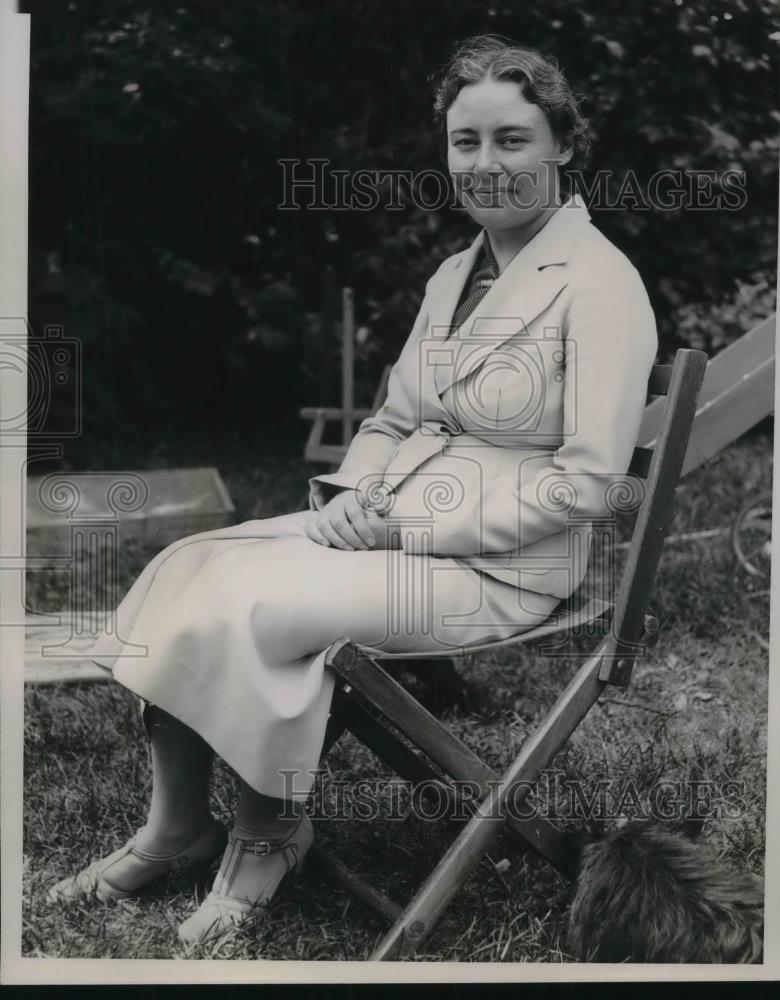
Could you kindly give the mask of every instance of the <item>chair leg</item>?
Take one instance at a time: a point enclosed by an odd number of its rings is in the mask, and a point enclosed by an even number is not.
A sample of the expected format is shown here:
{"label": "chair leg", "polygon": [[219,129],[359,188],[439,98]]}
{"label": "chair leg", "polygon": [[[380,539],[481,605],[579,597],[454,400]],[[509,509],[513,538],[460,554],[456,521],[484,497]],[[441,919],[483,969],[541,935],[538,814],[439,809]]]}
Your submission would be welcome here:
{"label": "chair leg", "polygon": [[495,788],[482,803],[408,906],[371,956],[371,960],[389,960],[403,958],[413,953],[430,933],[450,900],[480,861],[502,828],[509,799],[516,803],[522,799],[523,784],[532,782],[549,763],[593,705],[606,684],[599,679],[603,645],[597,653],[585,662],[555,704],[538,730],[527,740],[518,756]]}
{"label": "chair leg", "polygon": [[[456,780],[478,786],[478,796],[481,800],[499,783],[500,777],[384,671],[378,663],[346,640],[331,650],[327,662],[343,682],[358,691],[446,773]],[[521,839],[524,845],[543,856],[568,878],[573,876],[573,859],[569,843],[558,830],[539,816],[527,819],[511,816],[506,819],[509,830]]]}
{"label": "chair leg", "polygon": [[381,760],[402,777],[417,785],[424,784],[436,789],[436,793],[447,798],[451,807],[455,806],[455,797],[451,788],[422,756],[406,745],[393,733],[384,726],[380,720],[355,700],[353,695],[340,685],[335,686],[331,715],[326,730],[321,757],[325,758],[346,730],[351,732]]}
{"label": "chair leg", "polygon": [[357,702],[352,694],[344,694],[343,699],[342,715],[346,728],[352,733],[370,750],[396,773],[413,784],[429,788],[431,792],[447,800],[450,814],[456,807],[456,798],[453,790],[429,764],[425,759],[404,743],[384,725],[382,721]]}
{"label": "chair leg", "polygon": [[388,923],[392,923],[400,918],[403,908],[369,884],[319,844],[315,843],[310,849],[309,856],[317,868],[330,882],[347,891]]}

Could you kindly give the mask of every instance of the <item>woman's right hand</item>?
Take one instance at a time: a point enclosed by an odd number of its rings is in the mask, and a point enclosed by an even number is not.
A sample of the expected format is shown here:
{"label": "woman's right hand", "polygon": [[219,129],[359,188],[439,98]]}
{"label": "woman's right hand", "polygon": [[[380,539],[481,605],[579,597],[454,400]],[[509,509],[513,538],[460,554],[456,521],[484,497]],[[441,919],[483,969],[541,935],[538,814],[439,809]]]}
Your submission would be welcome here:
{"label": "woman's right hand", "polygon": [[377,535],[382,542],[385,533],[383,526],[384,519],[374,511],[365,509],[359,501],[358,490],[347,489],[338,493],[318,511],[311,511],[304,525],[304,529],[308,537],[317,543],[348,550],[363,549],[373,549],[385,546],[377,544]]}

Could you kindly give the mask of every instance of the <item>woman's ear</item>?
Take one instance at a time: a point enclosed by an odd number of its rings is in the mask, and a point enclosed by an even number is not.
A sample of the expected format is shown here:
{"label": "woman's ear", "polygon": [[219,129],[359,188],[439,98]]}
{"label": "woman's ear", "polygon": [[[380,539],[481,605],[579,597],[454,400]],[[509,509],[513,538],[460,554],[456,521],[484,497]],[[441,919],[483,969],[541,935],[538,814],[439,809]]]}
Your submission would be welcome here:
{"label": "woman's ear", "polygon": [[571,160],[574,151],[572,147],[568,147],[564,148],[560,148],[557,158],[560,166],[567,164]]}

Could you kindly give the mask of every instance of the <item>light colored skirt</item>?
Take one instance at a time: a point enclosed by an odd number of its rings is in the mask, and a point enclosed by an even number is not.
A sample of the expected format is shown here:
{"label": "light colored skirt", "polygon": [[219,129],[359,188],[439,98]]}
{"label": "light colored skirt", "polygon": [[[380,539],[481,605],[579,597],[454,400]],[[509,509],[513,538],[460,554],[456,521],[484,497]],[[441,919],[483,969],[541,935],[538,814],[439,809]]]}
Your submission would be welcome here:
{"label": "light colored skirt", "polygon": [[535,626],[549,615],[559,598],[516,588],[471,568],[454,558],[407,555],[400,550],[343,550],[314,543],[302,527],[309,512],[301,511],[188,536],[166,547],[145,567],[118,607],[113,625],[102,634],[91,655],[95,662],[111,670],[115,679],[145,700],[160,707],[197,731],[246,782],[263,794],[284,798],[309,792],[319,761],[335,681],[324,660],[329,647],[341,637],[386,652],[448,651],[515,634]]}

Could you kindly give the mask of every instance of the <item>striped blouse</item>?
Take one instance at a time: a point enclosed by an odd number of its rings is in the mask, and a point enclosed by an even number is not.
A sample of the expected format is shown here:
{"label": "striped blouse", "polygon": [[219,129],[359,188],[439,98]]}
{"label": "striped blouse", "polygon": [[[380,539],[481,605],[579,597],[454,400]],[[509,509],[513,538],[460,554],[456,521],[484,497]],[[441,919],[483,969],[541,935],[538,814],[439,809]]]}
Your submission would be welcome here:
{"label": "striped blouse", "polygon": [[486,233],[484,232],[482,246],[469,279],[464,288],[458,305],[453,315],[451,336],[455,334],[458,329],[471,314],[488,291],[500,273]]}

